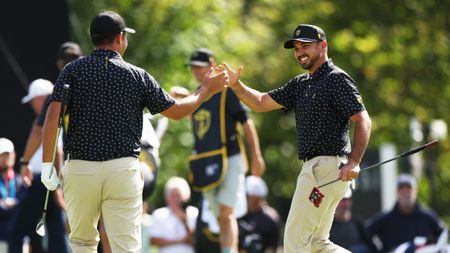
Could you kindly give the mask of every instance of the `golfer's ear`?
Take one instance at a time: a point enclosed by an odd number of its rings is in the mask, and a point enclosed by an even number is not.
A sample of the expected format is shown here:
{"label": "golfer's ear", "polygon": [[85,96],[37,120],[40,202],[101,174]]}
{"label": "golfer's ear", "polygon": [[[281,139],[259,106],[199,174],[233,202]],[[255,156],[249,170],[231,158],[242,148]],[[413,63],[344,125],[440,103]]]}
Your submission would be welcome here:
{"label": "golfer's ear", "polygon": [[120,32],[120,33],[116,35],[115,40],[116,43],[118,44],[122,44],[125,38],[124,36],[125,36],[124,32]]}

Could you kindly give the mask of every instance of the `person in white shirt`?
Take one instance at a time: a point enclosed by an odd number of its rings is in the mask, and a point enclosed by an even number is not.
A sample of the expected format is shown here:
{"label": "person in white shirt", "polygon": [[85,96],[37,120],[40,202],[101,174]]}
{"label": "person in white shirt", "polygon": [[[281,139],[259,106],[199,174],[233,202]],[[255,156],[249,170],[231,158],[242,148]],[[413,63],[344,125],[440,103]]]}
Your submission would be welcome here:
{"label": "person in white shirt", "polygon": [[150,228],[151,244],[159,248],[159,253],[194,253],[194,250],[192,240],[195,229],[195,225],[198,214],[198,208],[185,204],[190,200],[191,191],[186,180],[180,177],[171,177],[165,185],[165,196],[166,206],[155,210],[152,215],[153,219],[153,223]]}

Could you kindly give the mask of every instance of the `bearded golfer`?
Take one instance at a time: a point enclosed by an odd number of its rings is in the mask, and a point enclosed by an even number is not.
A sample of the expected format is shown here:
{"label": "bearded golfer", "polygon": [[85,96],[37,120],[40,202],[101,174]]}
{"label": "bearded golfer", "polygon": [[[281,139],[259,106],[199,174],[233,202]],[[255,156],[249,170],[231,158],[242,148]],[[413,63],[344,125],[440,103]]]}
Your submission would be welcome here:
{"label": "bearded golfer", "polygon": [[156,80],[145,71],[124,61],[122,57],[128,45],[127,34],[136,32],[126,27],[121,16],[113,12],[103,12],[93,18],[90,28],[90,33],[95,49],[91,54],[66,66],[56,82],[43,130],[43,170],[41,180],[49,190],[54,190],[58,184],[57,173],[51,163],[63,85],[67,83],[70,87],[67,108],[70,118],[64,146],[65,153],[68,158],[62,171],[64,196],[66,201],[68,218],[71,231],[69,237],[73,253],[97,252],[99,237],[97,226],[101,211],[106,231],[113,252],[140,252],[141,242],[142,191],[143,185],[138,157],[140,152],[140,141],[142,130],[143,110],[146,106],[152,114],[160,113],[170,119],[179,119],[191,113],[208,97],[222,90],[228,82],[227,74],[223,71],[213,76],[206,75],[200,88],[192,95],[181,100],[176,101],[162,89]]}
{"label": "bearded golfer", "polygon": [[[327,41],[324,31],[317,26],[302,24],[295,29],[292,38],[284,43],[284,47],[288,49],[293,48],[295,57],[300,64],[308,73],[296,76],[281,87],[266,93],[262,93],[247,86],[239,80],[241,68],[235,71],[226,66],[230,79],[230,86],[243,103],[254,110],[263,112],[282,108],[295,111],[298,152],[298,156],[304,163],[298,179],[284,233],[284,249],[285,253],[314,252],[349,252],[329,241],[329,233],[335,208],[344,195],[350,181],[355,179],[359,173],[359,166],[370,137],[371,121],[363,103],[354,81],[348,74],[334,65],[327,55]],[[313,187],[333,180],[339,177],[343,180],[323,188],[325,196],[321,205],[317,208],[307,199]],[[350,119],[354,124],[354,130],[353,147],[351,147],[349,135],[349,123]],[[343,167],[339,169],[339,163],[345,163]]]}

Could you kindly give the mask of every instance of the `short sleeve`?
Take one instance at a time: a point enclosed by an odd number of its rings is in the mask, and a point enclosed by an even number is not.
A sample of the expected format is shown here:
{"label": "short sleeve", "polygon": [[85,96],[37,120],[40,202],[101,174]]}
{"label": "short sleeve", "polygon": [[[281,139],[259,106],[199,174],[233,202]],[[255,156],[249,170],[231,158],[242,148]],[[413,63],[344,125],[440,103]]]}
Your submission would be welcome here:
{"label": "short sleeve", "polygon": [[269,96],[276,102],[281,105],[287,110],[289,110],[295,107],[296,103],[296,99],[298,92],[297,93],[298,87],[297,80],[298,79],[294,78],[287,83],[280,87],[269,92],[268,93]]}
{"label": "short sleeve", "polygon": [[240,101],[236,95],[231,89],[227,89],[227,94],[226,105],[227,113],[229,113],[232,117],[232,118],[241,123],[247,122],[248,118],[247,112],[244,106]]}
{"label": "short sleeve", "polygon": [[363,103],[362,98],[357,89],[355,82],[348,76],[344,73],[338,73],[332,72],[328,77],[328,83],[332,84],[331,97],[332,101],[331,102],[337,110],[344,118],[348,118],[359,112],[364,111],[365,107]]}
{"label": "short sleeve", "polygon": [[146,73],[145,78],[146,86],[145,101],[145,105],[153,115],[161,112],[167,109],[173,105],[175,101],[159,84],[153,77]]}

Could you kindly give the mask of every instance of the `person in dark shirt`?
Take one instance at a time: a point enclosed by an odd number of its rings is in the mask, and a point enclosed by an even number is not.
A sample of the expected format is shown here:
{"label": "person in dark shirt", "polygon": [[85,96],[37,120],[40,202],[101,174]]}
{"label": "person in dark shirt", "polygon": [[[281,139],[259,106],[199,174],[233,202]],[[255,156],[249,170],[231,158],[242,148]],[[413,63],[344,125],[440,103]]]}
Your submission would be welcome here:
{"label": "person in dark shirt", "polygon": [[[328,44],[325,33],[320,27],[307,24],[300,24],[294,31],[292,37],[283,44],[285,48],[293,49],[294,56],[303,69],[309,71],[291,79],[283,86],[268,92],[260,92],[247,86],[239,80],[242,67],[236,70],[224,63],[230,78],[229,87],[234,91],[241,101],[255,111],[264,112],[278,109],[295,110],[298,156],[304,163],[298,179],[286,223],[284,235],[284,249],[285,253],[298,252],[333,252],[340,251],[347,252],[343,248],[330,242],[329,235],[335,208],[352,180],[356,179],[360,170],[359,165],[370,137],[371,121],[353,79],[345,72],[333,64],[332,60],[328,58]],[[314,187],[327,183],[338,178],[341,180],[320,189],[325,196],[320,205],[312,204],[309,197]],[[350,121],[354,122],[353,144],[351,145],[349,133]]]}
{"label": "person in dark shirt", "polygon": [[133,29],[127,28],[121,16],[115,12],[105,11],[95,16],[91,22],[90,29],[91,40],[95,47],[92,53],[67,65],[57,79],[43,129],[43,168],[40,181],[52,192],[59,184],[58,173],[52,163],[53,152],[57,133],[57,125],[64,84],[70,85],[66,109],[69,115],[69,121],[64,146],[64,152],[68,157],[61,171],[64,195],[70,229],[69,240],[73,252],[96,252],[99,239],[97,225],[101,212],[111,248],[113,252],[139,252],[141,248],[141,228],[143,180],[141,176],[139,159],[143,117],[143,111],[146,106],[153,115],[159,113],[171,119],[179,119],[191,113],[207,98],[221,91],[228,82],[228,74],[221,68],[211,68],[203,80],[201,87],[194,94],[176,102],[159,84],[153,77],[144,70],[123,60],[123,56],[128,46],[127,34],[136,33]]}
{"label": "person in dark shirt", "polygon": [[361,219],[352,215],[352,192],[350,188],[346,192],[343,199],[339,203],[334,214],[334,218],[330,232],[330,240],[334,243],[343,247],[351,252],[356,253],[366,253],[371,252],[370,241],[367,233],[364,226],[364,221]]}
{"label": "person in dark shirt", "polygon": [[392,250],[399,245],[405,242],[412,241],[417,237],[422,237],[430,242],[435,242],[442,232],[446,227],[444,223],[439,218],[435,212],[422,206],[417,200],[417,184],[416,179],[411,175],[407,174],[403,174],[399,176],[397,183],[397,201],[392,210],[386,213],[382,213],[378,214],[369,220],[367,228],[370,238],[375,239],[374,242],[381,242],[376,244],[380,252],[387,252]]}
{"label": "person in dark shirt", "polygon": [[[262,246],[255,252],[266,253],[276,253],[278,249],[280,236],[280,219],[277,211],[268,205],[266,201],[266,197],[268,193],[268,189],[266,184],[262,178],[250,175],[246,177],[246,186],[248,213],[240,219],[248,223],[252,227],[251,232],[258,235]],[[251,241],[244,238],[241,243],[244,244]]]}
{"label": "person in dark shirt", "polygon": [[[238,227],[236,219],[236,204],[238,200],[240,190],[244,191],[244,184],[246,168],[245,149],[237,127],[242,126],[244,136],[249,148],[251,173],[255,175],[262,175],[265,169],[265,164],[261,154],[258,135],[252,119],[248,117],[245,109],[231,89],[224,89],[222,93],[217,94],[206,101],[193,113],[191,119],[194,136],[194,150],[190,160],[203,163],[204,159],[210,159],[211,155],[220,151],[221,155],[222,165],[217,162],[206,163],[205,170],[216,171],[215,175],[222,175],[220,180],[211,183],[207,186],[200,189],[193,183],[194,190],[201,190],[203,195],[208,201],[210,209],[218,219],[220,228],[219,238],[223,253],[236,252],[238,245]],[[188,64],[196,81],[200,83],[211,67],[216,66],[214,55],[211,50],[204,48],[199,48],[190,56]],[[170,90],[174,95],[183,96],[177,92],[183,89],[182,87],[174,87]],[[191,171],[199,170],[199,167],[191,166]],[[214,169],[215,165],[221,169]]]}

